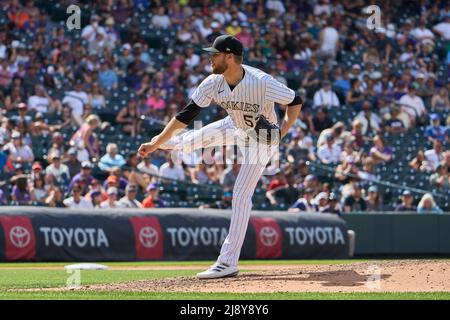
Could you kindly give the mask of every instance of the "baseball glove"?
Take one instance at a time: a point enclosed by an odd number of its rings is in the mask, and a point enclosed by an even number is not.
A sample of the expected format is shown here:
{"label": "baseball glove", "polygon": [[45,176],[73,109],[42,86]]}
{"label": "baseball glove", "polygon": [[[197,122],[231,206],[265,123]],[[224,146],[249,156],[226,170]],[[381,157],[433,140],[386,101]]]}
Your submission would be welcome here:
{"label": "baseball glove", "polygon": [[275,124],[270,123],[264,115],[259,115],[256,121],[255,127],[247,130],[247,133],[250,138],[259,143],[270,145],[278,144],[280,140],[280,128]]}

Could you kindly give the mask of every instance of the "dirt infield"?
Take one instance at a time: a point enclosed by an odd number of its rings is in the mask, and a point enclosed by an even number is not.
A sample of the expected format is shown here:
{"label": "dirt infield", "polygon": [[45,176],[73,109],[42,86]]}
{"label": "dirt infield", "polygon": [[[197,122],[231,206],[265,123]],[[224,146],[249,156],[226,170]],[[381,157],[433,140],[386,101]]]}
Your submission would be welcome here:
{"label": "dirt infield", "polygon": [[[194,277],[185,277],[138,281],[114,284],[86,286],[76,290],[151,292],[221,292],[244,293],[291,292],[450,292],[450,262],[444,261],[422,260],[403,260],[399,261],[380,261],[330,265],[285,265],[281,266],[255,265],[246,265],[237,277],[217,280],[199,280]],[[158,267],[157,269],[164,269],[164,267]],[[134,271],[137,268],[129,268]]]}

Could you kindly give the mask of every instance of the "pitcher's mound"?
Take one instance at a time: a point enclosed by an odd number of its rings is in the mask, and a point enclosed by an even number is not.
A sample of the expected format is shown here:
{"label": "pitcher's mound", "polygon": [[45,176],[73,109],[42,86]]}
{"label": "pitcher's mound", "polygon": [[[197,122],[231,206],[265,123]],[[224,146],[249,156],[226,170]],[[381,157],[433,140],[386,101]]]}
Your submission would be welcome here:
{"label": "pitcher's mound", "polygon": [[450,292],[450,262],[435,260],[402,260],[328,265],[289,265],[277,266],[275,261],[272,266],[248,265],[241,268],[250,272],[241,272],[237,277],[213,280],[198,280],[195,276],[189,277],[170,278],[158,280],[149,280],[103,285],[94,285],[82,288],[82,290],[132,291],[163,292],[219,292],[250,293],[273,292],[372,292],[376,291],[385,292]]}

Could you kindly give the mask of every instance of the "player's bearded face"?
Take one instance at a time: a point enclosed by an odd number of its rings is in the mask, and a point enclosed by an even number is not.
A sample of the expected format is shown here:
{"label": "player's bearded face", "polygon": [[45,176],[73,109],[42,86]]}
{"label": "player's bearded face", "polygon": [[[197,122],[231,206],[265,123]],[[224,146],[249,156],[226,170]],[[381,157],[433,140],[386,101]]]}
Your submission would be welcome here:
{"label": "player's bearded face", "polygon": [[215,74],[222,74],[226,71],[228,67],[228,63],[226,61],[225,54],[215,54],[211,56],[212,72]]}

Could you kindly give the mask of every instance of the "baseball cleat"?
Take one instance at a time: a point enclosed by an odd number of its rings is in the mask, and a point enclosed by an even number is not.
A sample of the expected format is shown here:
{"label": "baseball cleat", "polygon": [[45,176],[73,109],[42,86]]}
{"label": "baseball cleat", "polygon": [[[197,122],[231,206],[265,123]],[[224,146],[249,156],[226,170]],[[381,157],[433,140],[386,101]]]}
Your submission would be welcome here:
{"label": "baseball cleat", "polygon": [[197,276],[200,279],[212,279],[228,277],[233,277],[237,275],[239,271],[237,267],[227,265],[223,263],[216,263],[207,270],[203,272],[198,273]]}

